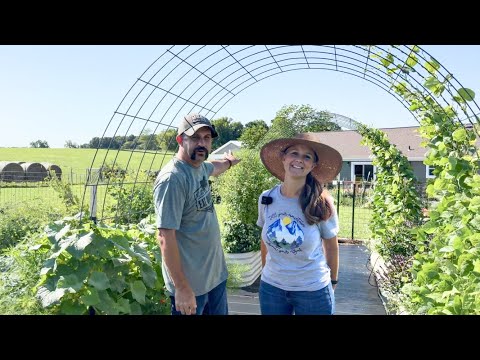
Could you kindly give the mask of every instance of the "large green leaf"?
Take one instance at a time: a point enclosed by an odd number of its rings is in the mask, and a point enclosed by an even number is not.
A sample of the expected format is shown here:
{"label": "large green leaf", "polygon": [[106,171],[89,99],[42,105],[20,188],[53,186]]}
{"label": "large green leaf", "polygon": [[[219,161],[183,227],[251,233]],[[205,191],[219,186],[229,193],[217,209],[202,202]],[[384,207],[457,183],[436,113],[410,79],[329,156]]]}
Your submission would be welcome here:
{"label": "large green leaf", "polygon": [[40,286],[36,295],[39,300],[40,300],[43,307],[48,307],[54,304],[59,303],[61,299],[64,295],[67,289],[63,288],[57,288],[52,291],[47,288],[48,287],[42,286],[41,287]]}
{"label": "large green leaf", "polygon": [[70,225],[68,224],[65,226],[56,233],[54,237],[57,242],[61,241],[61,240],[70,230]]}
{"label": "large green leaf", "polygon": [[110,281],[110,286],[111,290],[117,292],[117,293],[121,293],[129,286],[123,277],[118,277],[118,276],[114,278],[111,278]]}
{"label": "large green leaf", "polygon": [[83,286],[83,282],[77,278],[78,277],[74,274],[70,274],[70,275],[60,277],[57,284],[57,288],[64,288],[70,291],[73,290],[76,292],[80,290]]}
{"label": "large green leaf", "polygon": [[77,259],[81,259],[84,253],[85,248],[92,242],[93,238],[93,230],[85,235],[74,241],[68,249],[69,253],[76,257]]}
{"label": "large green leaf", "polygon": [[143,282],[139,280],[133,281],[135,282],[130,283],[130,287],[132,294],[132,295],[136,301],[143,305],[145,304],[146,287],[145,286]]}
{"label": "large green leaf", "polygon": [[151,266],[144,263],[142,263],[140,267],[140,269],[143,280],[147,286],[151,288],[155,288],[155,284],[157,279],[157,275],[156,273]]}
{"label": "large green leaf", "polygon": [[475,93],[473,90],[466,88],[460,88],[458,91],[458,95],[460,96],[467,101],[473,101],[475,97]]}
{"label": "large green leaf", "polygon": [[41,276],[45,275],[51,272],[51,271],[55,271],[56,267],[56,258],[50,258],[45,261],[42,268],[41,267],[40,274]]}
{"label": "large green leaf", "polygon": [[131,262],[132,260],[131,256],[130,256],[127,254],[122,254],[122,257],[113,257],[112,259],[112,263],[113,263],[115,267],[122,266]]}
{"label": "large green leaf", "polygon": [[86,313],[87,312],[87,308],[83,305],[75,302],[76,303],[69,301],[63,301],[60,307],[60,311],[62,314],[71,315],[82,315]]}
{"label": "large green leaf", "polygon": [[99,302],[96,306],[96,308],[108,315],[118,315],[119,311],[117,307],[117,303],[111,298],[107,291],[99,291],[98,295],[99,295],[100,300]]}
{"label": "large green leaf", "polygon": [[130,314],[131,313],[131,309],[130,305],[129,300],[124,298],[120,298],[117,302],[117,308],[120,313]]}
{"label": "large green leaf", "polygon": [[458,129],[454,131],[452,135],[454,140],[458,142],[458,141],[462,141],[466,139],[467,135],[466,130],[463,128],[458,128]]}
{"label": "large green leaf", "polygon": [[149,255],[146,249],[137,244],[133,244],[133,249],[137,257],[143,261],[151,266],[151,263]]}
{"label": "large green leaf", "polygon": [[92,287],[89,287],[86,294],[80,297],[80,300],[87,306],[94,306],[100,302],[100,299],[98,293],[96,289]]}
{"label": "large green leaf", "polygon": [[131,314],[132,315],[141,315],[143,314],[141,306],[136,302],[130,304]]}
{"label": "large green leaf", "polygon": [[92,274],[88,281],[89,284],[93,286],[98,290],[105,290],[109,288],[110,288],[110,283],[108,278],[105,273],[96,271],[92,273]]}
{"label": "large green leaf", "polygon": [[60,248],[54,253],[49,257],[51,258],[55,258],[61,255],[72,243],[76,241],[78,236],[77,234],[73,234],[66,238],[62,239],[58,242],[58,244]]}
{"label": "large green leaf", "polygon": [[432,57],[430,61],[425,63],[425,67],[427,71],[431,74],[433,74],[440,68],[440,64],[434,59]]}

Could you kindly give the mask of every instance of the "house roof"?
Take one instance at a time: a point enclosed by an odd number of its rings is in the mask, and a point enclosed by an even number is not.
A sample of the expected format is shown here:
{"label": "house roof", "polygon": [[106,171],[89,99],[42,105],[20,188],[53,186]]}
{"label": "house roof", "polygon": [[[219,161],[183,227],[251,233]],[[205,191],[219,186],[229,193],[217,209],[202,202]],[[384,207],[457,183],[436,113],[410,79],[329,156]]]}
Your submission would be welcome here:
{"label": "house roof", "polygon": [[[344,161],[371,161],[371,153],[369,148],[360,144],[362,137],[359,133],[353,130],[341,131],[319,132],[322,141],[326,144],[338,150],[342,156]],[[423,161],[425,158],[426,149],[419,144],[424,140],[418,133],[419,126],[412,127],[390,128],[380,128],[381,131],[385,132],[390,142],[395,145],[410,161]]]}
{"label": "house roof", "polygon": [[217,149],[211,152],[213,153],[210,154],[223,154],[223,152],[224,152],[233,145],[233,147],[241,148],[243,142],[235,140],[231,140],[221,146]]}
{"label": "house roof", "polygon": [[[322,141],[326,144],[333,147],[339,151],[344,161],[371,161],[370,154],[370,149],[366,146],[360,145],[361,135],[354,130],[343,131],[319,132]],[[378,129],[387,134],[389,142],[395,145],[409,161],[424,161],[427,149],[421,146],[421,142],[425,140],[418,133],[419,126],[412,126],[410,127],[384,128]],[[480,138],[477,138],[477,147],[480,148]]]}

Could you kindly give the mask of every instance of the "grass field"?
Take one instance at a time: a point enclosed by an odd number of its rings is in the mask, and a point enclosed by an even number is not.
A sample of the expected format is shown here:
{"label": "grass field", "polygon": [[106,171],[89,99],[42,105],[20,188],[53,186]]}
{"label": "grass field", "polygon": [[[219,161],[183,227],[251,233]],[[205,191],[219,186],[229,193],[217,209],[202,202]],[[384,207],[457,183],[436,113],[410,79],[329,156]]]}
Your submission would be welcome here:
{"label": "grass field", "polygon": [[[85,169],[94,168],[99,168],[103,163],[110,164],[114,162],[124,169],[137,171],[137,169],[146,170],[158,170],[170,160],[173,154],[171,153],[166,154],[161,151],[157,154],[139,152],[121,151],[112,150],[108,151],[102,149],[97,151],[96,149],[46,148],[0,148],[0,161],[48,162],[57,165],[62,169],[62,173],[67,174],[71,172],[78,173],[84,173]],[[92,161],[95,156],[95,161],[92,167]]]}

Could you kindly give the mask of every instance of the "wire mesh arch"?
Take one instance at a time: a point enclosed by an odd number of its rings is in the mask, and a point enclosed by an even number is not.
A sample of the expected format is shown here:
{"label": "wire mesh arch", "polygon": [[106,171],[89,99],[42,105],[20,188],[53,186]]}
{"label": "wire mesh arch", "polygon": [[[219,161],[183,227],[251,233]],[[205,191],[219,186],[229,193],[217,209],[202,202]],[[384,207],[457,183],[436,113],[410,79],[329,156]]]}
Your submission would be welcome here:
{"label": "wire mesh arch", "polygon": [[[161,168],[172,153],[168,151],[172,144],[168,143],[165,149],[149,150],[158,133],[171,129],[176,130],[176,124],[181,116],[195,111],[211,119],[231,100],[250,87],[268,78],[295,71],[321,70],[338,72],[359,78],[383,90],[402,104],[418,122],[409,102],[398,92],[404,89],[418,90],[430,97],[443,108],[452,102],[445,95],[464,97],[457,91],[464,86],[439,63],[435,72],[445,87],[445,92],[437,96],[424,86],[425,80],[431,76],[429,65],[434,62],[433,57],[419,46],[303,45],[175,45],[170,47],[153,62],[134,83],[115,110],[100,139],[98,148],[92,160],[91,169],[101,169],[90,173],[80,205],[84,208],[88,190],[97,206],[95,219],[105,220],[118,218],[121,208],[107,215],[107,192],[115,186],[117,194],[145,189],[152,186],[151,180],[145,179],[145,174],[154,174]],[[460,121],[465,127],[477,123],[480,109],[475,101],[468,101],[453,121]],[[133,174],[130,179],[100,176],[105,168],[114,168],[121,156],[126,162],[123,170]],[[128,150],[115,148],[114,139],[119,136],[125,143],[133,132],[138,134]],[[343,121],[342,126],[355,128],[353,120],[334,114],[337,121]],[[142,150],[136,147],[141,134],[146,140]],[[100,146],[105,139],[110,139],[107,150],[101,150]],[[384,70],[392,64],[391,75]],[[412,60],[420,65],[413,69]],[[101,187],[104,191],[97,191]]]}

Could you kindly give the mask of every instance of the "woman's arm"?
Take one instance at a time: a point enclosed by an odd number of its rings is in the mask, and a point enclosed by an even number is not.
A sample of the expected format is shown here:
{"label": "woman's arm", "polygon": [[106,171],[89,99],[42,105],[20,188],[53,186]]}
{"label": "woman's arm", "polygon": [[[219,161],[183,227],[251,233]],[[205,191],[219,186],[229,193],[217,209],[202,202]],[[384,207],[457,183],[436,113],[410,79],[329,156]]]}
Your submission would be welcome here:
{"label": "woman's arm", "polygon": [[265,265],[266,261],[266,256],[268,252],[268,250],[263,240],[260,240],[261,244],[261,253],[262,269]]}
{"label": "woman's arm", "polygon": [[[325,255],[327,263],[330,268],[331,272],[331,280],[338,281],[339,255],[339,249],[338,240],[337,236],[327,239],[323,239],[322,243],[323,245]],[[336,288],[336,284],[331,284],[334,290]]]}

